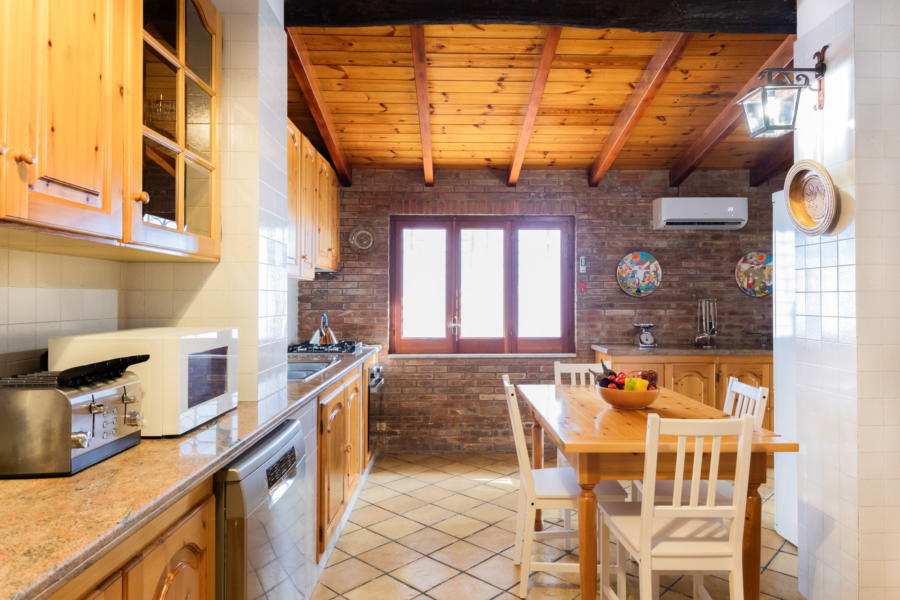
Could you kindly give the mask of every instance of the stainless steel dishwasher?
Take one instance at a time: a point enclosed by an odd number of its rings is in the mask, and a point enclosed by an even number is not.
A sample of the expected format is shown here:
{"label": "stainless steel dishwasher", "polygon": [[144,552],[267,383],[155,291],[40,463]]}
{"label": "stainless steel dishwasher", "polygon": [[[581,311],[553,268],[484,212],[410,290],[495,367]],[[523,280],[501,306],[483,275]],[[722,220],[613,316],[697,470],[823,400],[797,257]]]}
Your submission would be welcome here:
{"label": "stainless steel dishwasher", "polygon": [[288,420],[230,466],[218,473],[215,478],[218,510],[218,560],[217,599],[222,600],[293,600],[306,599],[310,593],[313,556],[306,556],[308,545],[307,536],[313,535],[315,519],[309,512],[306,485],[306,458],[303,429],[299,420]]}

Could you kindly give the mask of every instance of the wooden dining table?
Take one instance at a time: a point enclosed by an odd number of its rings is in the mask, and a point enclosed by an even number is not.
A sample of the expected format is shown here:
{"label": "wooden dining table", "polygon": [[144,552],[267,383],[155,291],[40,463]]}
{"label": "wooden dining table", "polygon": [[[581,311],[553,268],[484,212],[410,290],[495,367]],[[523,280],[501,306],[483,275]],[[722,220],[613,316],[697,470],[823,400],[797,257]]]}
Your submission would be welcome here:
{"label": "wooden dining table", "polygon": [[[534,468],[543,468],[544,434],[548,435],[576,471],[581,491],[579,499],[579,547],[581,597],[594,599],[597,592],[597,522],[596,497],[592,489],[602,480],[642,480],[643,476],[647,415],[655,412],[663,418],[698,419],[729,417],[721,411],[669,389],[662,388],[658,398],[649,408],[641,410],[621,410],[613,408],[602,399],[592,386],[566,385],[521,385],[516,389],[530,407],[534,420],[532,432]],[[798,452],[800,446],[767,430],[755,430],[753,439],[743,543],[744,598],[759,598],[760,579],[761,503],[758,489],[767,479],[767,454],[775,452]],[[674,479],[676,440],[662,438],[656,476],[660,479]],[[719,471],[721,479],[733,478],[736,444],[723,443]],[[540,529],[540,515],[534,526]]]}

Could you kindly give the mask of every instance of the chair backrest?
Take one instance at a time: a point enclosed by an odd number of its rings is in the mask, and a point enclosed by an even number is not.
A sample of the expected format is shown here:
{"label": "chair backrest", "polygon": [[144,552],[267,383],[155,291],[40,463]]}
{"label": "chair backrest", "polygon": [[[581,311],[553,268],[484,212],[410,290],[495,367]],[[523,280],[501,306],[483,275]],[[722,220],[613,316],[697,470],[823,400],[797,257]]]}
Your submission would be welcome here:
{"label": "chair backrest", "polygon": [[[589,363],[563,363],[555,360],[554,365],[554,384],[559,385],[566,383],[573,385],[589,385],[593,383],[593,379],[590,370],[597,372],[602,372],[602,365]],[[563,381],[563,375],[568,375],[568,381]]]}
{"label": "chair backrest", "polygon": [[505,395],[512,428],[521,482],[527,497],[534,497],[534,484],[531,470],[531,466],[515,387],[510,382],[508,374],[502,376]]}
{"label": "chair backrest", "polygon": [[[652,549],[655,518],[695,518],[724,519],[730,521],[729,540],[736,553],[742,545],[742,541],[753,432],[752,416],[729,419],[661,419],[658,414],[652,413],[648,417],[641,517],[641,548]],[[661,443],[660,436],[675,436],[675,473],[671,503],[656,505],[655,498],[658,459]],[[717,503],[716,494],[723,437],[737,437],[734,488],[730,504]],[[689,478],[685,478],[689,438],[691,438],[690,451],[692,457]],[[706,498],[699,497],[703,480],[707,482]],[[683,501],[684,483],[689,485],[687,503]],[[707,476],[703,477],[704,463],[708,465]],[[664,440],[662,444],[671,445],[674,441]],[[669,479],[668,475],[663,473],[662,478]]]}
{"label": "chair backrest", "polygon": [[741,382],[735,377],[729,377],[723,411],[733,417],[742,417],[748,415],[752,416],[755,428],[761,428],[767,406],[769,391],[767,387],[755,387]]}

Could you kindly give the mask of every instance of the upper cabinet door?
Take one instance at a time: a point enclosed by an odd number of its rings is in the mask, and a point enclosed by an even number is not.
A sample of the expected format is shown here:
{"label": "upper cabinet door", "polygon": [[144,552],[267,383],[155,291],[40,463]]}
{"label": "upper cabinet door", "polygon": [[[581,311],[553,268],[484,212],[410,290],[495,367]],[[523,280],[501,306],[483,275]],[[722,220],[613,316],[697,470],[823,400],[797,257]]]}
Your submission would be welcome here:
{"label": "upper cabinet door", "polygon": [[332,271],[338,270],[339,266],[339,217],[337,201],[339,190],[336,176],[333,169],[329,163],[323,156],[319,155],[318,160],[318,183],[317,222],[318,250],[316,266],[321,269]]}
{"label": "upper cabinet door", "polygon": [[116,239],[121,237],[124,181],[126,70],[126,3],[115,0],[34,0],[5,3],[5,72],[7,133],[5,161],[7,180],[4,217],[65,230]]}
{"label": "upper cabinet door", "polygon": [[300,203],[300,198],[302,191],[302,164],[301,160],[302,142],[302,135],[293,123],[289,119],[288,124],[287,149],[287,165],[288,181],[287,204],[287,236],[285,244],[285,261],[289,275],[296,277],[299,276],[300,267],[299,263],[300,245],[299,239],[301,226]]}
{"label": "upper cabinet door", "polygon": [[317,254],[317,240],[318,198],[317,153],[311,142],[303,135],[301,149],[301,186],[299,211],[300,215],[300,223],[298,232],[300,279],[314,279]]}
{"label": "upper cabinet door", "polygon": [[132,26],[131,62],[136,95],[131,105],[132,141],[129,148],[130,179],[127,197],[125,241],[198,257],[216,259],[220,254],[219,163],[217,126],[220,50],[220,16],[210,0],[166,0],[158,2],[145,2],[136,12]]}

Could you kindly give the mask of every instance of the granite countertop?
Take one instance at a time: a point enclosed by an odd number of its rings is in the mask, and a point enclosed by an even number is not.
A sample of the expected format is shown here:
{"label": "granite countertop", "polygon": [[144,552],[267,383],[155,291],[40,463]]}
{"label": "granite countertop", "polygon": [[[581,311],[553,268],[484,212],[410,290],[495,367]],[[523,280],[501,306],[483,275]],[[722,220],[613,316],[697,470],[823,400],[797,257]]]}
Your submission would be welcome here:
{"label": "granite countertop", "polygon": [[70,477],[34,479],[0,480],[0,520],[3,524],[3,534],[0,538],[0,599],[45,598],[96,561],[114,544],[126,538],[163,511],[185,493],[228,463],[278,425],[288,416],[379,350],[379,346],[366,346],[360,354],[339,356],[338,364],[306,382],[288,382],[287,394],[273,401],[239,403],[238,407],[210,423],[177,438],[144,439],[136,446]]}
{"label": "granite countertop", "polygon": [[646,349],[638,348],[636,344],[604,344],[598,343],[591,346],[592,350],[612,355],[702,355],[706,354],[713,355],[738,355],[761,356],[771,356],[772,349],[750,348],[718,347],[710,349],[705,349],[686,344],[682,345],[660,345],[659,347]]}

